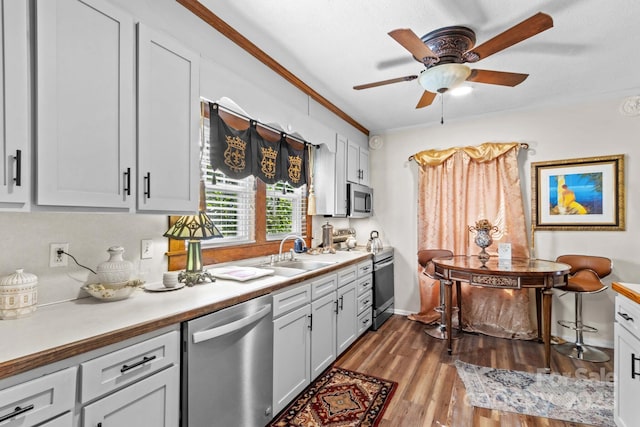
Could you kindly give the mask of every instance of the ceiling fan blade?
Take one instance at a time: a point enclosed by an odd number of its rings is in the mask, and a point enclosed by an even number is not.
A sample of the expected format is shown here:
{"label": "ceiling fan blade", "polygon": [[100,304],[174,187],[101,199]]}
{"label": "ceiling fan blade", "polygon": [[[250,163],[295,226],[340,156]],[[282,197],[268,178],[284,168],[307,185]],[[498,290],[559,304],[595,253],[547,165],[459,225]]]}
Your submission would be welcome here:
{"label": "ceiling fan blade", "polygon": [[396,41],[412,54],[418,61],[423,62],[425,58],[437,58],[436,54],[410,29],[397,29],[387,33]]}
{"label": "ceiling fan blade", "polygon": [[480,45],[468,51],[477,55],[482,59],[518,43],[524,40],[553,27],[553,22],[552,17],[544,13],[540,12],[512,27]]}
{"label": "ceiling fan blade", "polygon": [[416,109],[425,107],[431,105],[437,94],[432,92],[426,91],[424,91],[424,92],[418,103],[415,108],[417,108]]}
{"label": "ceiling fan blade", "polygon": [[381,81],[365,84],[354,86],[353,89],[360,90],[390,84],[406,81],[410,81],[414,80],[419,77],[416,75],[407,76],[391,79]]}
{"label": "ceiling fan blade", "polygon": [[523,82],[528,76],[528,74],[506,72],[474,69],[466,80],[469,81],[481,83],[508,86],[515,86]]}

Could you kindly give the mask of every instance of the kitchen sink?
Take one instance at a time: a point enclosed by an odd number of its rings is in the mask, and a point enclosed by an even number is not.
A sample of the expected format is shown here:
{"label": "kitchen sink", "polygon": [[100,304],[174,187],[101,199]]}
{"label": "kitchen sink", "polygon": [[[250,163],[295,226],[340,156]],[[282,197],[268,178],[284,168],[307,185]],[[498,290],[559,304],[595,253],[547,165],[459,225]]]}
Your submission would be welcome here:
{"label": "kitchen sink", "polygon": [[335,264],[337,262],[326,262],[314,261],[296,260],[291,261],[286,261],[280,262],[275,265],[278,267],[282,267],[295,269],[299,269],[307,271],[315,270],[321,268],[331,265]]}
{"label": "kitchen sink", "polygon": [[306,273],[308,270],[301,269],[297,268],[282,267],[278,266],[273,266],[267,265],[269,266],[260,267],[267,269],[275,271],[273,274],[278,276],[291,277]]}
{"label": "kitchen sink", "polygon": [[306,273],[307,272],[331,265],[335,264],[337,262],[304,261],[306,260],[292,260],[288,261],[284,261],[273,264],[263,264],[257,265],[254,267],[264,269],[273,270],[273,274],[278,276],[291,277]]}

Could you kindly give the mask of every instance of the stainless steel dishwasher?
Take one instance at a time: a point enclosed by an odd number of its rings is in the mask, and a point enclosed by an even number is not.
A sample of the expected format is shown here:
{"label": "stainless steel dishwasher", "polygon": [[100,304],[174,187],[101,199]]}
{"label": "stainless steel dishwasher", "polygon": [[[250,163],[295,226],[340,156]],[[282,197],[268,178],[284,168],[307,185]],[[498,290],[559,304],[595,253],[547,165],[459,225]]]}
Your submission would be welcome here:
{"label": "stainless steel dishwasher", "polygon": [[183,351],[182,368],[182,427],[213,427],[217,426],[262,427],[272,419],[273,326],[271,321],[272,295],[265,295],[183,323],[182,328]]}

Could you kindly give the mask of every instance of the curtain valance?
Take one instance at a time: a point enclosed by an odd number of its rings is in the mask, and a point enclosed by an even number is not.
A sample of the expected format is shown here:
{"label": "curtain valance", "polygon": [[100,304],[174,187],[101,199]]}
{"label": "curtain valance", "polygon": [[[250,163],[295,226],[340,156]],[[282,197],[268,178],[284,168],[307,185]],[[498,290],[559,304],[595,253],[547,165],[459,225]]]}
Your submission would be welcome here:
{"label": "curtain valance", "polygon": [[504,154],[515,147],[521,147],[523,144],[513,142],[511,143],[484,143],[478,146],[457,147],[441,150],[424,150],[413,155],[410,159],[414,160],[421,166],[436,166],[441,164],[457,152],[463,151],[471,158],[477,162],[481,163],[490,161]]}
{"label": "curtain valance", "polygon": [[240,179],[252,175],[269,184],[284,181],[297,188],[307,183],[308,155],[305,142],[300,142],[303,148],[298,149],[288,140],[288,134],[280,132],[280,139],[276,141],[268,141],[259,134],[256,127],[259,123],[249,118],[249,127],[244,130],[238,130],[228,125],[219,115],[219,105],[215,103],[209,103],[210,135],[210,161],[213,169],[222,171],[229,177]]}

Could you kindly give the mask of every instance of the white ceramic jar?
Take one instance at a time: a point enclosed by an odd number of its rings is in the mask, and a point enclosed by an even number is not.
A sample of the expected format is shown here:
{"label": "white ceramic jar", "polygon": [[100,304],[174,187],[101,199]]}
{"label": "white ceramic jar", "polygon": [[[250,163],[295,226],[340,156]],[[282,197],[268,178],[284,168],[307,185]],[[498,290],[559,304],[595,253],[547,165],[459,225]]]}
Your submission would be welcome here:
{"label": "white ceramic jar", "polygon": [[119,246],[113,246],[108,249],[109,256],[109,260],[100,263],[97,267],[97,276],[101,283],[114,284],[127,282],[131,276],[133,268],[133,264],[129,261],[123,259],[124,248]]}
{"label": "white ceramic jar", "polygon": [[36,310],[37,298],[37,275],[26,273],[21,269],[17,269],[15,273],[4,277],[0,281],[0,319],[14,319],[26,316],[30,314]]}

